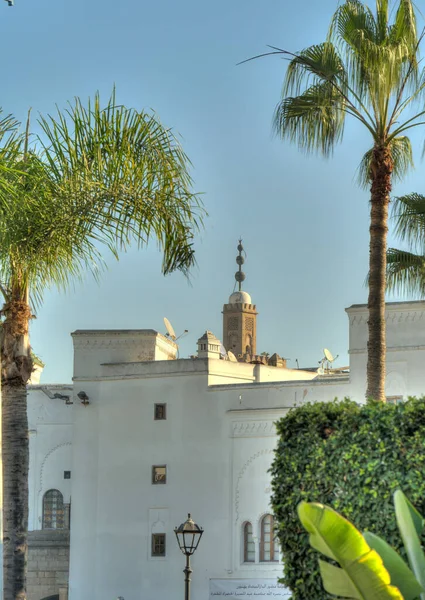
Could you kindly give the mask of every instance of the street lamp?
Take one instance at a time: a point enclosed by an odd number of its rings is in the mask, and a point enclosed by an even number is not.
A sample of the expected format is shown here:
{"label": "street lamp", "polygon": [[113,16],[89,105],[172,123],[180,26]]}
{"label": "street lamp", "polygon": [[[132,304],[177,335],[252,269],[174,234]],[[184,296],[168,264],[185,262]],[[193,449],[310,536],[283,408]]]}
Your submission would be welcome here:
{"label": "street lamp", "polygon": [[198,526],[192,519],[190,514],[188,514],[188,519],[177,528],[174,529],[179,546],[180,549],[186,557],[186,565],[183,571],[185,574],[185,600],[190,600],[190,576],[193,571],[190,567],[190,556],[194,554],[198,546],[204,530]]}

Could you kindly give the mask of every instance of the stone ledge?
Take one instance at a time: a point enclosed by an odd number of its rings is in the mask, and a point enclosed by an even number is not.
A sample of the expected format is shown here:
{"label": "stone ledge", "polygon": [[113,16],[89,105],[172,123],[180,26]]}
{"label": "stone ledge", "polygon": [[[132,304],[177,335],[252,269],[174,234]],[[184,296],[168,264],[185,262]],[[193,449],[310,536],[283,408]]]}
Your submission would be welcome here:
{"label": "stone ledge", "polygon": [[28,548],[41,547],[69,547],[70,534],[69,530],[40,530],[28,532]]}

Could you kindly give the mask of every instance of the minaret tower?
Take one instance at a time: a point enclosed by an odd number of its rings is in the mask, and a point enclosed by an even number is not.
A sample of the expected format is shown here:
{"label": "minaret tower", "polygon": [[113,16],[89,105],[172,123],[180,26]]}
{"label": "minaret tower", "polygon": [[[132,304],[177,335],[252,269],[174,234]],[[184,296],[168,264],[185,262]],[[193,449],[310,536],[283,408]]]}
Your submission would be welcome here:
{"label": "minaret tower", "polygon": [[225,349],[234,353],[238,360],[245,360],[250,361],[252,356],[256,355],[256,316],[257,318],[256,306],[252,304],[251,297],[246,291],[242,291],[242,283],[245,279],[245,274],[242,270],[242,266],[245,261],[242,255],[244,251],[241,238],[237,248],[239,253],[236,259],[239,269],[235,274],[235,278],[238,285],[238,290],[231,294],[228,303],[223,306],[223,342]]}

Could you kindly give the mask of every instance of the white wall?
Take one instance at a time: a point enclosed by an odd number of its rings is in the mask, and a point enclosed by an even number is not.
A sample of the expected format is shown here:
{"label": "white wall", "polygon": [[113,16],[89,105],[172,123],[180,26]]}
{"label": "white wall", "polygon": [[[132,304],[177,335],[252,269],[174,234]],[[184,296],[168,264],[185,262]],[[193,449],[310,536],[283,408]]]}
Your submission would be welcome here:
{"label": "white wall", "polygon": [[[250,378],[256,366],[203,359],[117,364],[113,357],[98,370],[94,348],[93,355],[86,360],[82,378],[77,370],[74,375],[75,393],[84,388],[90,399],[89,407],[74,404],[73,495],[70,588],[70,600],[88,600],[112,597],[177,600],[182,595],[184,558],[176,545],[173,528],[185,520],[188,511],[206,531],[194,559],[193,594],[206,599],[210,578],[242,577],[255,578],[278,577],[282,565],[259,563],[243,565],[241,550],[241,525],[249,517],[254,526],[257,540],[261,516],[269,512],[270,478],[267,472],[276,440],[273,422],[297,402],[314,395],[317,400],[340,394],[343,387],[341,381],[313,386],[313,381],[255,383]],[[150,555],[150,537],[154,527],[167,533],[167,557],[153,559]],[[167,464],[167,485],[151,485],[151,467],[155,465]],[[154,421],[154,402],[167,402],[167,421]],[[93,377],[87,370],[87,364],[93,364]],[[208,385],[212,381],[222,381],[226,385]],[[76,365],[81,364],[76,345]]]}
{"label": "white wall", "polygon": [[[70,503],[72,479],[64,479],[64,471],[71,471],[72,478],[72,453],[71,449],[73,428],[72,423],[72,405],[66,405],[64,400],[49,398],[55,393],[72,396],[72,386],[46,386],[34,385],[29,387],[28,394],[28,408],[30,455],[29,476],[29,531],[42,529],[42,500],[46,491],[50,489],[57,489],[63,494],[65,503]],[[47,393],[43,392],[43,387]]]}
{"label": "white wall", "polygon": [[[425,356],[425,302],[388,303],[386,307],[387,341],[387,378],[386,395],[415,395],[420,396],[425,393],[425,381],[423,367]],[[368,335],[367,324],[368,314],[366,305],[354,305],[346,310],[349,318],[349,339],[351,394],[361,400],[366,392],[366,385],[367,341]]]}

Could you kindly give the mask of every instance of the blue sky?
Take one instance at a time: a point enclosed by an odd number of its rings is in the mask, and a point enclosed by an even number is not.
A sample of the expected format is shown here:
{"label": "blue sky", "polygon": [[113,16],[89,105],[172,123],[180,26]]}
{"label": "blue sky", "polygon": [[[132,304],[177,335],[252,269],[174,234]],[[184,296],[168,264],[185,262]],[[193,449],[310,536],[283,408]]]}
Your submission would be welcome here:
{"label": "blue sky", "polygon": [[[258,307],[258,351],[276,352],[291,359],[288,366],[317,364],[324,346],[340,356],[338,365],[348,364],[348,321],[343,308],[366,301],[367,293],[364,286],[368,257],[368,194],[356,185],[356,168],[371,142],[355,123],[347,124],[344,141],[331,160],[305,156],[295,148],[272,137],[271,121],[285,72],[285,62],[273,57],[235,66],[239,61],[264,51],[267,43],[295,50],[323,40],[336,0],[302,0],[294,5],[286,0],[218,0],[211,4],[197,0],[124,0],[72,0],[18,0],[12,9],[3,1],[0,6],[1,91],[0,106],[23,120],[30,105],[34,112],[50,113],[76,96],[86,98],[98,90],[106,100],[115,83],[119,102],[140,109],[155,109],[163,122],[181,134],[184,147],[192,162],[196,190],[202,192],[209,215],[204,232],[196,242],[198,266],[193,272],[190,285],[180,273],[165,278],[160,275],[161,259],[154,244],[144,251],[131,250],[116,263],[112,258],[99,286],[88,277],[67,294],[49,291],[32,327],[32,346],[47,364],[42,382],[68,382],[72,375],[72,330],[87,328],[153,328],[164,333],[163,316],[168,316],[178,333],[188,328],[190,333],[181,343],[181,357],[195,352],[197,338],[208,328],[222,338],[221,307],[233,290],[237,239],[242,235],[247,254],[245,287]],[[425,190],[420,159],[422,139],[419,135],[414,139],[418,169],[393,189],[395,193]]]}

